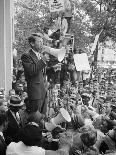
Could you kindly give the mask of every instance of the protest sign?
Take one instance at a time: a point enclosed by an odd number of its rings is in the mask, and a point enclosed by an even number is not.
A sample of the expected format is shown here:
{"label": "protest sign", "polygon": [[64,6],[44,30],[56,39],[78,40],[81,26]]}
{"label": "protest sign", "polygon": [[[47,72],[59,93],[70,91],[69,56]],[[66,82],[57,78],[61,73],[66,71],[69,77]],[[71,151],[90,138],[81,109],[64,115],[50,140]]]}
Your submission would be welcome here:
{"label": "protest sign", "polygon": [[64,11],[65,9],[64,4],[64,0],[49,0],[49,4],[50,12],[58,12],[56,11],[60,12],[58,11]]}
{"label": "protest sign", "polygon": [[81,53],[83,54],[74,54],[74,60],[77,72],[78,71],[83,71],[86,70],[84,71],[90,70],[90,67],[87,55],[86,53]]}

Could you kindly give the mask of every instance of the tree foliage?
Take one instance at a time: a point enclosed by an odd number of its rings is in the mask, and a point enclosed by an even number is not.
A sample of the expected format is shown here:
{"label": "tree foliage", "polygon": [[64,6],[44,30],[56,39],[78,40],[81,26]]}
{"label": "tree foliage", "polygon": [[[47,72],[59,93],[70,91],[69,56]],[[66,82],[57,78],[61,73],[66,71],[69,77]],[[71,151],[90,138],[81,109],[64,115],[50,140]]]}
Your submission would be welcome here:
{"label": "tree foliage", "polygon": [[[116,6],[115,4],[116,0],[113,0],[112,1],[112,4],[108,2],[112,0],[110,0],[85,0],[79,1],[75,0],[71,0],[73,17],[72,18],[71,27],[71,31],[74,35],[75,41],[75,47],[78,49],[83,49],[83,50],[88,52],[88,48],[87,47],[94,41],[95,35],[99,33],[103,28],[104,32],[100,35],[100,42],[104,42],[107,36],[111,38],[115,41],[116,41]],[[41,31],[46,23],[49,22],[50,16],[48,1],[46,0],[19,0],[15,2],[15,35],[16,41],[15,45],[17,50],[18,50],[19,55],[26,51],[28,47],[27,38],[30,34],[32,32],[36,32]]]}

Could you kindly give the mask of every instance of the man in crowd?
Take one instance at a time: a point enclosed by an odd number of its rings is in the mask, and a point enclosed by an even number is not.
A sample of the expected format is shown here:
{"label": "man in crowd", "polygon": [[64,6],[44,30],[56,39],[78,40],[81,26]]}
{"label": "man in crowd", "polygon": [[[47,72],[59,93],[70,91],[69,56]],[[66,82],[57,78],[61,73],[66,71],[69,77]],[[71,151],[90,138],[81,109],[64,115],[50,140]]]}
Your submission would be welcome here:
{"label": "man in crowd", "polygon": [[38,106],[38,111],[43,114],[46,114],[47,108],[47,94],[45,86],[45,81],[42,70],[45,69],[46,65],[46,57],[42,55],[43,49],[43,35],[40,33],[36,33],[38,34],[33,34],[28,38],[28,42],[29,42],[31,48],[28,53],[24,53],[21,58],[24,69],[25,78],[27,82],[27,89],[28,97],[30,101],[30,108],[32,112],[33,112],[36,106]]}
{"label": "man in crowd", "polygon": [[3,112],[4,111],[0,111],[0,153],[1,155],[5,155],[6,153],[6,144],[5,139],[3,133],[4,130],[7,125],[7,117],[5,111]]}
{"label": "man in crowd", "polygon": [[8,141],[7,143],[9,144],[11,141],[15,141],[16,140],[16,136],[18,132],[21,127],[21,123],[19,111],[22,107],[24,104],[25,103],[21,102],[21,100],[19,96],[17,95],[13,95],[15,96],[11,96],[10,99],[9,108],[7,112],[8,120],[8,124],[7,128],[4,132],[5,137],[7,137]]}

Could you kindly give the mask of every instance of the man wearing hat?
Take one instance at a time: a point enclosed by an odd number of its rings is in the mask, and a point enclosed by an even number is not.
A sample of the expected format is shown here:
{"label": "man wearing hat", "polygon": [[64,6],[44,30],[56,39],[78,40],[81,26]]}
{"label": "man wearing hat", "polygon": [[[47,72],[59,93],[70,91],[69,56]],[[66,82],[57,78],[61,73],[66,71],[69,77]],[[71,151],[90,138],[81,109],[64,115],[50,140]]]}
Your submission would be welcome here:
{"label": "man wearing hat", "polygon": [[30,106],[32,111],[32,113],[34,108],[37,104],[39,112],[43,114],[46,114],[47,108],[47,95],[45,85],[45,80],[44,75],[42,71],[45,69],[46,65],[46,56],[42,54],[43,50],[43,34],[41,33],[34,33],[36,34],[32,34],[28,39],[28,41],[30,45],[31,49],[30,48],[29,52],[23,54],[21,58],[24,69],[25,78],[27,82],[27,89],[28,97],[30,101]]}
{"label": "man wearing hat", "polygon": [[4,132],[5,136],[8,137],[12,142],[12,140],[15,141],[16,135],[18,132],[21,126],[20,117],[19,113],[18,113],[21,108],[22,107],[24,103],[22,102],[21,101],[20,97],[16,95],[12,96],[11,95],[9,106],[9,108],[7,112],[8,120],[8,126],[6,130]]}

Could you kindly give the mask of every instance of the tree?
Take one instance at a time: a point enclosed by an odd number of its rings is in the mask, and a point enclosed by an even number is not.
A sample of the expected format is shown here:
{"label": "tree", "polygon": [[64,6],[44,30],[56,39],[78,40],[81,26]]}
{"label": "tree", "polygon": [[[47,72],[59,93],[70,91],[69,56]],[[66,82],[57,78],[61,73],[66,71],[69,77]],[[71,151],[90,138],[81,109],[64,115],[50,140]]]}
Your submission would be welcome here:
{"label": "tree", "polygon": [[23,53],[22,52],[26,51],[29,45],[28,45],[27,41],[27,37],[33,32],[37,32],[42,29],[43,26],[45,21],[48,16],[48,14],[49,10],[46,2],[42,2],[42,0],[38,0],[32,1],[23,0],[21,1],[16,1],[15,6],[15,37],[16,41],[15,45],[19,55]]}
{"label": "tree", "polygon": [[[74,35],[75,41],[75,46],[77,50],[82,49],[88,53],[90,53],[90,51],[88,47],[89,46],[93,43],[96,33],[97,34],[102,30],[100,29],[104,29],[103,33],[100,36],[100,42],[104,42],[104,40],[108,37],[106,36],[111,37],[115,42],[116,40],[116,23],[115,2],[112,0],[114,2],[113,3],[110,7],[110,11],[108,11],[108,7],[109,5],[108,0],[82,0],[81,2],[77,1],[71,0],[73,17],[72,18],[71,31]],[[23,52],[27,50],[28,46],[27,39],[31,32],[37,32],[42,30],[45,24],[50,22],[50,15],[48,1],[46,0],[17,0],[15,3],[15,11],[16,9],[15,19],[16,23],[15,24],[15,31],[16,43],[15,45],[19,55]]]}

